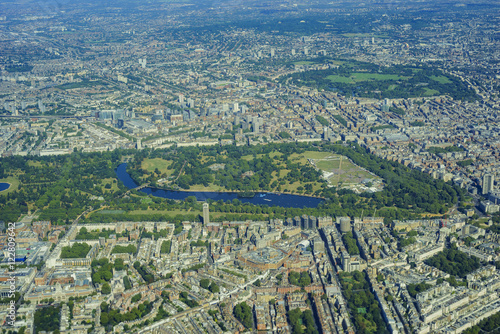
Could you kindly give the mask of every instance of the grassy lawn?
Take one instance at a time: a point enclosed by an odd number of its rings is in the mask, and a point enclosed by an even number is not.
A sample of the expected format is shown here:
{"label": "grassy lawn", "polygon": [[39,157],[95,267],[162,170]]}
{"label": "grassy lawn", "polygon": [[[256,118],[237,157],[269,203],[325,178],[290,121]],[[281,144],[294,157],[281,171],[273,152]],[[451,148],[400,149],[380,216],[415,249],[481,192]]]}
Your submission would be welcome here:
{"label": "grassy lawn", "polygon": [[19,188],[19,184],[20,184],[19,180],[14,177],[6,177],[8,178],[0,179],[0,183],[9,183],[10,185],[10,187],[8,189],[1,192],[0,193],[1,195],[7,194],[16,190]]}
{"label": "grassy lawn", "polygon": [[367,73],[357,72],[348,77],[337,75],[330,75],[326,78],[333,82],[354,84],[354,83],[366,81],[374,81],[397,80],[403,80],[408,78],[406,77],[393,74],[389,74]]}
{"label": "grassy lawn", "polygon": [[389,74],[369,73],[355,73],[351,76],[354,77],[354,78],[356,82],[372,80],[381,80],[379,81],[386,80],[402,80],[407,79],[407,77],[401,76],[394,74]]}
{"label": "grassy lawn", "polygon": [[308,61],[298,61],[293,63],[296,65],[307,65],[314,64],[314,62]]}
{"label": "grassy lawn", "polygon": [[217,185],[211,184],[208,185],[208,187],[206,187],[200,184],[201,185],[194,185],[189,187],[188,191],[210,192],[218,192],[225,191],[225,189]]}
{"label": "grassy lawn", "polygon": [[31,160],[27,162],[28,165],[32,167],[40,167],[44,166],[42,164],[42,162],[38,161],[31,161]]}
{"label": "grassy lawn", "polygon": [[423,88],[425,89],[425,91],[423,95],[426,96],[432,96],[439,95],[440,92],[436,90],[427,88]]}
{"label": "grassy lawn", "polygon": [[[118,189],[117,182],[114,183],[112,182],[117,180],[113,178],[106,178],[102,180],[103,183],[102,190],[106,192],[117,191]],[[111,188],[110,189],[106,189],[105,186],[107,184],[111,184]]]}
{"label": "grassy lawn", "polygon": [[[283,154],[280,152],[272,152],[268,154],[270,158],[273,158],[277,156],[281,156]],[[253,160],[253,155],[245,155],[247,156],[242,156],[241,159],[248,161]],[[257,158],[261,158],[265,155],[263,154],[257,154],[256,156]]]}
{"label": "grassy lawn", "polygon": [[97,214],[118,214],[125,213],[125,211],[123,210],[109,210],[103,209],[105,210],[95,210],[86,215],[86,217],[88,217],[92,214],[96,213]]}
{"label": "grassy lawn", "polygon": [[167,169],[171,164],[173,162],[159,158],[155,158],[153,159],[145,159],[142,163],[142,168],[152,173],[153,172],[157,169],[162,173],[160,174],[166,173],[169,177],[173,172],[173,170],[169,170]]}
{"label": "grassy lawn", "polygon": [[446,84],[451,83],[451,80],[445,76],[430,76],[431,79],[436,81],[442,84]]}
{"label": "grassy lawn", "polygon": [[[325,152],[314,152],[307,151],[301,156],[295,155],[299,158],[304,161],[309,158],[314,160],[316,167],[323,171],[333,173],[329,178],[330,183],[336,186],[340,183],[344,184],[357,184],[366,179],[377,179],[373,175],[352,163],[345,157]],[[340,163],[342,157],[342,165]]]}
{"label": "grassy lawn", "polygon": [[307,151],[300,155],[296,153],[290,155],[290,159],[295,160],[298,158],[299,162],[306,163],[307,163],[307,159],[323,159],[327,157],[332,155],[331,153],[327,152]]}
{"label": "grassy lawn", "polygon": [[346,77],[337,75],[331,75],[327,76],[327,79],[333,82],[343,83],[347,83],[352,84],[350,83],[355,83],[350,77]]}

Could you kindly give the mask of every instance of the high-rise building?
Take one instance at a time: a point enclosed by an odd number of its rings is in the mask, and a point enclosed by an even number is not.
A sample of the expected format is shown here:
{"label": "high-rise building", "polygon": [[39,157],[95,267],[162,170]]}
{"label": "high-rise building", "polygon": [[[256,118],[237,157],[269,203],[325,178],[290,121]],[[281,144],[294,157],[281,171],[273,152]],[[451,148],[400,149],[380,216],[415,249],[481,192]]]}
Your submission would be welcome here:
{"label": "high-rise building", "polygon": [[487,194],[493,190],[494,184],[494,175],[490,174],[485,174],[483,177],[483,183],[482,190],[482,194]]}
{"label": "high-rise building", "polygon": [[260,131],[261,120],[258,118],[254,118],[252,126],[253,130],[253,133],[259,133]]}
{"label": "high-rise building", "polygon": [[350,217],[337,217],[337,220],[340,226],[340,229],[341,233],[346,233],[351,231],[351,221]]}
{"label": "high-rise building", "polygon": [[272,49],[270,51],[270,56],[273,57],[275,56],[275,51],[276,50]]}
{"label": "high-rise building", "polygon": [[329,138],[329,129],[328,127],[324,127],[323,132],[323,138],[324,140],[328,140]]}
{"label": "high-rise building", "polygon": [[38,103],[38,107],[41,113],[45,113],[46,109],[44,105],[42,100],[39,100]]}
{"label": "high-rise building", "polygon": [[184,104],[184,95],[183,94],[179,94],[179,102],[180,104]]}
{"label": "high-rise building", "polygon": [[209,222],[209,204],[205,202],[204,204],[203,202],[203,224],[206,226]]}

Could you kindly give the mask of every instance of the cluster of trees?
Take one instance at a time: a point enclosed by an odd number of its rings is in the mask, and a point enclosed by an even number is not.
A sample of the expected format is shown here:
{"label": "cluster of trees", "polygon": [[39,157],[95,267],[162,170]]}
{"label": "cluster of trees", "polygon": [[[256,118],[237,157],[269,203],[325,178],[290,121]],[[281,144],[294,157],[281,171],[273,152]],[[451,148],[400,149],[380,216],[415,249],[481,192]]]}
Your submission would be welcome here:
{"label": "cluster of trees", "polygon": [[281,137],[283,139],[290,139],[291,137],[291,136],[288,132],[284,131],[282,131],[278,133],[279,137]]}
{"label": "cluster of trees", "polygon": [[[455,287],[462,286],[466,286],[468,285],[466,280],[458,280],[454,277],[456,276],[450,276],[450,277],[446,279],[446,280],[451,286]],[[445,280],[445,279],[441,278],[439,278],[436,283],[436,284],[440,284],[444,282]]]}
{"label": "cluster of trees", "polygon": [[[122,270],[126,268],[122,259],[116,259],[114,263],[110,263],[107,258],[103,258],[98,260],[93,260],[91,265],[92,271],[92,282],[95,284],[102,284],[101,290],[105,294],[111,293],[111,287],[109,283],[113,276],[113,267],[117,270]],[[127,279],[128,281],[128,277],[126,276]]]}
{"label": "cluster of trees", "polygon": [[208,290],[213,293],[217,293],[220,292],[220,288],[219,287],[214,281],[210,281],[209,279],[201,279],[200,282],[200,286],[205,289]]}
{"label": "cluster of trees", "polygon": [[49,306],[43,308],[37,309],[34,315],[34,320],[35,334],[43,331],[48,332],[52,332],[59,331],[60,325],[60,316],[61,306]]}
{"label": "cluster of trees", "polygon": [[253,316],[251,308],[245,303],[247,302],[243,302],[238,304],[233,308],[233,313],[236,319],[240,321],[246,329],[253,329]]}
{"label": "cluster of trees", "polygon": [[195,247],[207,246],[210,243],[207,241],[198,240],[196,241],[192,241],[190,244],[190,246]]}
{"label": "cluster of trees", "polygon": [[196,271],[202,268],[207,264],[205,263],[200,263],[198,264],[197,264],[185,269],[182,269],[181,272],[183,273],[191,271]]}
{"label": "cluster of trees", "polygon": [[369,283],[364,273],[357,271],[350,273],[344,272],[340,273],[340,279],[344,294],[347,300],[356,329],[356,333],[366,334],[369,333],[379,333],[388,334],[389,332],[381,315],[381,311],[378,303],[370,289]]}
{"label": "cluster of trees", "polygon": [[405,166],[396,162],[388,161],[368,153],[366,150],[355,144],[348,146],[324,144],[323,149],[333,150],[335,153],[344,155],[348,157],[356,164],[367,169],[383,179],[386,185],[383,191],[372,194],[364,194],[363,197],[370,197],[377,208],[382,208],[388,206],[394,206],[401,209],[410,209],[417,212],[445,213],[448,207],[457,202],[459,198],[465,195],[464,190],[458,187],[440,180],[435,180],[430,176],[415,170],[411,170]]}
{"label": "cluster of trees", "polygon": [[323,117],[319,115],[316,115],[315,117],[318,122],[324,126],[328,126],[330,122],[326,119]]}
{"label": "cluster of trees", "polygon": [[462,333],[467,334],[492,333],[498,333],[498,330],[500,326],[500,312],[497,313],[487,318],[482,320],[476,325],[468,329],[467,329]]}
{"label": "cluster of trees", "polygon": [[145,230],[143,230],[141,234],[141,238],[150,238],[154,237],[156,240],[160,238],[165,238],[168,234],[169,233],[168,229],[162,229],[158,231],[157,231],[155,227],[155,230],[151,232],[149,232]]}
{"label": "cluster of trees", "polygon": [[33,68],[33,66],[26,64],[20,64],[18,65],[10,65],[5,67],[5,70],[8,72],[30,72]]}
{"label": "cluster of trees", "polygon": [[[349,61],[335,69],[306,71],[283,76],[278,80],[282,83],[286,81],[299,85],[313,87],[319,89],[340,91],[344,95],[383,99],[404,98],[438,95],[450,95],[454,100],[474,101],[479,98],[476,92],[458,78],[447,74],[438,69],[426,67],[413,68],[409,66],[395,65],[388,67],[381,67],[376,64]],[[357,75],[365,75],[371,73],[374,78],[360,79],[355,78],[353,83],[347,80],[343,82],[330,80],[329,76],[343,77],[347,79]]]}
{"label": "cluster of trees", "polygon": [[[148,171],[142,169],[142,161],[147,158],[161,158],[172,162],[168,168],[173,170],[172,175],[176,176],[175,186],[188,190],[191,186],[198,185],[208,186],[212,184],[219,186],[231,191],[248,192],[261,190],[270,191],[284,191],[288,185],[298,181],[303,182],[316,182],[325,183],[320,178],[320,174],[312,166],[305,164],[298,164],[288,159],[290,154],[302,152],[304,151],[299,147],[271,144],[263,146],[242,146],[238,147],[229,145],[222,147],[215,146],[211,147],[192,147],[173,150],[169,149],[154,151],[135,155],[136,160],[128,165],[128,172],[137,183],[150,182],[155,182],[160,178],[166,177],[166,175]],[[209,168],[212,164],[224,164],[225,168],[214,171]],[[275,149],[284,154],[280,156],[269,156]],[[252,156],[252,159],[241,159],[242,156]],[[287,169],[288,173],[279,173]],[[312,194],[311,188],[308,193]]]}
{"label": "cluster of trees", "polygon": [[405,247],[415,243],[416,242],[416,238],[412,236],[413,237],[403,238],[405,237],[400,237],[398,241],[398,247],[400,250]]}
{"label": "cluster of trees", "polygon": [[451,249],[446,249],[430,258],[424,261],[425,264],[435,267],[451,275],[460,277],[461,278],[465,278],[467,274],[468,274],[480,268],[481,264],[480,260],[474,256],[470,256],[460,251],[456,247],[456,245],[452,245]]}
{"label": "cluster of trees", "polygon": [[77,235],[76,234],[75,240],[98,240],[100,237],[109,238],[110,235],[115,234],[117,238],[118,237],[124,236],[128,236],[128,231],[124,231],[123,233],[116,233],[116,232],[112,230],[108,230],[105,228],[101,231],[89,232],[86,227],[82,227]]}
{"label": "cluster of trees", "polygon": [[288,279],[290,284],[298,286],[303,287],[307,286],[311,284],[311,278],[308,272],[306,271],[299,272],[291,271],[288,276]]}
{"label": "cluster of trees", "polygon": [[408,293],[414,298],[416,298],[416,295],[421,292],[425,291],[431,288],[432,286],[423,282],[422,282],[418,284],[408,284],[407,287]]}
{"label": "cluster of trees", "polygon": [[199,306],[198,302],[190,298],[188,298],[188,293],[184,291],[182,291],[179,295],[179,300],[181,301],[189,307],[191,308]]}
{"label": "cluster of trees", "polygon": [[149,272],[146,265],[140,264],[140,262],[139,261],[135,261],[133,265],[133,266],[138,272],[144,280],[145,282],[149,284],[154,282],[155,280],[154,275]]}
{"label": "cluster of trees", "polygon": [[135,295],[131,298],[131,303],[135,303],[141,300],[142,296],[142,295],[143,294],[139,293]]}
{"label": "cluster of trees", "polygon": [[77,243],[79,242],[75,243],[71,246],[66,246],[62,248],[60,257],[63,258],[85,258],[91,248],[91,246],[85,243]]}
{"label": "cluster of trees", "polygon": [[344,243],[346,246],[347,251],[351,256],[354,255],[359,255],[360,253],[359,249],[357,245],[356,239],[353,238],[353,236],[352,232],[348,232],[342,235],[342,239]]}
{"label": "cluster of trees", "polygon": [[102,302],[100,306],[101,312],[100,322],[102,326],[107,327],[108,331],[112,331],[112,327],[123,321],[130,321],[135,320],[141,318],[147,314],[150,313],[154,305],[147,300],[142,303],[128,312],[126,313],[120,313],[120,310],[112,309],[106,302]]}
{"label": "cluster of trees", "polygon": [[19,182],[18,189],[6,194],[0,194],[0,216],[7,222],[16,221],[22,213],[26,213],[28,205],[40,212],[39,220],[49,220],[53,223],[66,224],[83,212],[89,206],[98,206],[100,202],[96,197],[100,196],[109,199],[128,190],[120,183],[117,190],[105,189],[105,185],[110,183],[109,179],[115,177],[114,169],[121,160],[122,154],[128,152],[123,150],[117,150],[112,152],[86,153],[77,152],[67,155],[44,157],[31,156],[23,157],[17,156],[1,158],[1,164],[3,168],[5,177],[15,177]]}
{"label": "cluster of trees", "polygon": [[287,314],[292,328],[292,334],[318,334],[318,330],[316,329],[314,317],[311,310],[306,310],[303,312],[298,308],[290,310]]}
{"label": "cluster of trees", "polygon": [[[21,296],[22,295],[18,292],[15,292],[13,296],[10,298],[8,297],[0,298],[0,304],[10,304],[11,301],[15,301],[17,303]],[[18,268],[19,268],[19,266],[15,266]]]}
{"label": "cluster of trees", "polygon": [[405,111],[401,108],[394,107],[390,107],[389,110],[390,112],[400,115],[404,116],[405,115]]}
{"label": "cluster of trees", "polygon": [[132,286],[130,280],[128,276],[124,276],[123,279],[123,283],[125,290],[128,290],[132,288]]}
{"label": "cluster of trees", "polygon": [[112,250],[111,254],[126,253],[131,254],[135,254],[137,251],[137,249],[135,245],[129,244],[131,245],[124,246],[118,245],[114,246],[113,250]]}
{"label": "cluster of trees", "polygon": [[332,117],[338,121],[341,125],[346,126],[347,126],[347,121],[340,115],[332,115]]}
{"label": "cluster of trees", "polygon": [[473,164],[473,160],[471,159],[466,159],[468,160],[458,161],[456,162],[458,166],[462,167],[466,167],[471,165]]}
{"label": "cluster of trees", "polygon": [[162,254],[169,254],[171,251],[171,247],[172,243],[171,240],[166,240],[162,242],[160,252]]}

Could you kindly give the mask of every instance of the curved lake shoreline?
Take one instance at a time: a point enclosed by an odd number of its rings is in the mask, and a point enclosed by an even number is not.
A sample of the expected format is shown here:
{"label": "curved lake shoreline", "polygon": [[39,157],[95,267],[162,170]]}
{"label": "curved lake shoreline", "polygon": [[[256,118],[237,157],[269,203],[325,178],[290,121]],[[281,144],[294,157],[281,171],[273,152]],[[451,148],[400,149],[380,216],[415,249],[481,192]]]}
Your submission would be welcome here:
{"label": "curved lake shoreline", "polygon": [[9,183],[0,183],[0,192],[3,191],[8,190],[11,186],[11,184]]}
{"label": "curved lake shoreline", "polygon": [[[140,191],[153,196],[178,200],[182,200],[190,196],[194,196],[199,201],[205,201],[209,199],[216,201],[221,200],[225,202],[237,199],[243,203],[250,203],[258,205],[279,206],[289,208],[302,208],[306,207],[315,208],[324,200],[321,198],[283,193],[259,192],[255,192],[255,197],[238,197],[239,192],[230,191],[220,192],[194,191],[186,191],[168,190],[151,187],[147,187],[140,190]],[[115,170],[117,178],[122,181],[127,188],[132,189],[139,186],[130,176],[126,171],[127,164],[123,163]]]}

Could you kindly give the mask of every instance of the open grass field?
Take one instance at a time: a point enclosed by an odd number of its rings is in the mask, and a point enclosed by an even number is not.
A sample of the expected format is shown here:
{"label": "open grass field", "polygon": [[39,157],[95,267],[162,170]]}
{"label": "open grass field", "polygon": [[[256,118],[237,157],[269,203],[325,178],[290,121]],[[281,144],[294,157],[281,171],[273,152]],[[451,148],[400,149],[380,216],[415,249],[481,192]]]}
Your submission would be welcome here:
{"label": "open grass field", "polygon": [[[269,157],[273,158],[278,156],[278,157],[282,155],[282,153],[280,152],[272,152],[268,154],[269,156]],[[252,160],[253,159],[253,155],[244,155],[246,156],[242,156],[241,159],[248,161]],[[256,157],[259,158],[263,157],[265,155],[263,154],[257,154]]]}
{"label": "open grass field", "polygon": [[314,62],[308,61],[298,61],[293,63],[296,65],[309,65],[314,64]]}
{"label": "open grass field", "polygon": [[432,75],[434,76],[430,76],[431,79],[436,81],[442,84],[447,84],[452,82],[447,77],[443,76],[436,76]]}
{"label": "open grass field", "polygon": [[423,95],[426,96],[434,96],[439,94],[439,91],[433,89],[425,88],[424,87],[425,91]]}
{"label": "open grass field", "polygon": [[103,209],[105,210],[95,210],[86,215],[87,217],[94,213],[99,214],[104,214],[102,215],[109,214],[118,214],[125,213],[125,211],[123,210],[109,210]]}
{"label": "open grass field", "polygon": [[404,80],[408,77],[401,76],[394,74],[387,74],[369,73],[357,72],[352,74],[352,75],[348,77],[337,75],[330,75],[325,78],[333,82],[343,83],[347,83],[352,84],[365,81],[373,81],[396,80]]}
{"label": "open grass field", "polygon": [[324,174],[329,183],[337,187],[339,183],[346,185],[358,184],[365,179],[374,180],[378,178],[353,163],[346,157],[339,155],[332,154],[328,152],[316,152],[306,151],[304,154],[295,156],[300,161],[307,161],[307,159],[311,159],[313,164],[319,169],[324,172]]}
{"label": "open grass field", "polygon": [[142,168],[150,172],[154,172],[157,168],[162,174],[164,173],[168,175],[169,177],[173,172],[173,170],[168,170],[168,166],[170,166],[171,162],[160,158],[157,158],[153,159],[145,159],[142,163]]}
{"label": "open grass field", "polygon": [[[102,180],[103,184],[102,190],[106,192],[113,192],[118,190],[118,186],[116,182],[112,182],[117,180],[114,178],[106,178]],[[106,190],[105,185],[110,184],[111,186],[111,188]]]}
{"label": "open grass field", "polygon": [[190,187],[189,191],[208,192],[217,192],[226,191],[225,189],[217,185],[211,184],[208,185],[208,187],[204,187],[206,186],[199,184],[201,185],[195,185]]}

